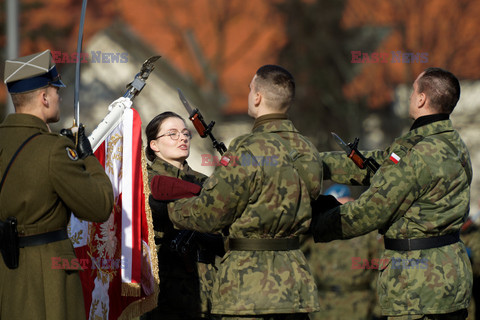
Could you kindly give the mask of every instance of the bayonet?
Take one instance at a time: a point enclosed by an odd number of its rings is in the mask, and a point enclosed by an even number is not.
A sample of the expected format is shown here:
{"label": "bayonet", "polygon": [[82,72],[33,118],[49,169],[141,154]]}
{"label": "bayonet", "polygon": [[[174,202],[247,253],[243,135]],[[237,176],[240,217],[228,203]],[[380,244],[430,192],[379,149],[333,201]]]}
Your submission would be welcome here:
{"label": "bayonet", "polygon": [[207,125],[202,116],[200,112],[197,108],[193,109],[190,105],[188,101],[183,94],[181,90],[178,87],[177,89],[180,99],[183,104],[189,115],[189,119],[193,122],[194,127],[202,138],[206,138],[208,136],[212,139],[213,147],[222,155],[227,149],[223,142],[218,142],[213,135],[212,130],[216,122],[212,121]]}
{"label": "bayonet", "polygon": [[358,150],[359,139],[356,137],[353,143],[346,143],[335,133],[331,132],[331,133],[335,140],[346,153],[349,158],[361,169],[365,169],[366,168],[374,174],[380,166],[372,157],[367,158],[361,154]]}
{"label": "bayonet", "polygon": [[180,99],[185,108],[186,109],[189,116],[189,118],[195,113],[193,109],[190,105],[188,101],[185,97],[182,92],[178,87],[177,89],[179,96]]}
{"label": "bayonet", "polygon": [[331,133],[337,143],[338,144],[339,144],[346,153],[349,154],[351,153],[351,149],[339,136],[332,132]]}

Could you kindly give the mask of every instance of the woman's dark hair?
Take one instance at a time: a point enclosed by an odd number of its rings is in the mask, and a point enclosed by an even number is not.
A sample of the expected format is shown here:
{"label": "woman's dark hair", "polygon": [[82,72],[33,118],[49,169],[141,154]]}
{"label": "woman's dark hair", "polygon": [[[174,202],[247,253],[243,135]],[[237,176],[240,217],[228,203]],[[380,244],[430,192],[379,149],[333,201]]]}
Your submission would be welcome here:
{"label": "woman's dark hair", "polygon": [[151,149],[150,144],[151,141],[156,139],[157,134],[159,129],[161,125],[167,118],[176,117],[180,119],[185,122],[185,120],[179,115],[171,111],[167,111],[160,114],[154,117],[148,124],[145,130],[145,132],[147,139],[147,144],[145,150],[146,156],[149,161],[153,161],[156,157],[155,152]]}

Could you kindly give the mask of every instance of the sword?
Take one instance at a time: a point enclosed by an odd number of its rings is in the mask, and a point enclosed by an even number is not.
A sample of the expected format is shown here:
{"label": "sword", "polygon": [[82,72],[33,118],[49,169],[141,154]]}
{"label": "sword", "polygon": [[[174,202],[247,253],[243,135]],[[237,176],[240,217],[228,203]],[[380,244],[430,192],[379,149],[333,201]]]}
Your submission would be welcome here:
{"label": "sword", "polygon": [[75,76],[74,97],[74,120],[73,127],[79,126],[79,98],[80,76],[80,59],[82,48],[83,36],[83,32],[86,12],[87,0],[83,0],[82,5],[81,16],[79,30],[77,45],[77,56]]}
{"label": "sword", "polygon": [[345,143],[336,133],[330,132],[335,140],[346,153],[349,158],[361,169],[365,169],[366,168],[374,174],[380,166],[372,157],[366,158],[359,152],[357,148],[359,140],[360,139],[356,138],[353,143]]}
{"label": "sword", "polygon": [[200,136],[200,137],[205,138],[208,136],[211,138],[214,148],[222,155],[227,149],[223,142],[218,142],[212,133],[213,126],[215,125],[215,121],[211,121],[209,125],[207,125],[202,116],[200,112],[197,108],[193,109],[190,105],[188,101],[183,94],[181,90],[177,88],[178,93],[181,101],[187,111],[189,115],[189,119],[193,122],[193,124]]}

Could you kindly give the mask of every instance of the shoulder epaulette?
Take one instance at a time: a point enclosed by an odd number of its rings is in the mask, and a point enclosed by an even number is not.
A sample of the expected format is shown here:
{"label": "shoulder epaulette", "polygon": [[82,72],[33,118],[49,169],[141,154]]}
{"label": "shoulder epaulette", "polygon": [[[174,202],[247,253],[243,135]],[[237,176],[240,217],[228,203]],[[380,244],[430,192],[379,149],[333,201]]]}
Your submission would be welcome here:
{"label": "shoulder epaulette", "polygon": [[404,147],[408,150],[412,149],[413,147],[425,138],[425,136],[421,135],[415,135],[406,139],[398,141],[398,145],[400,145]]}

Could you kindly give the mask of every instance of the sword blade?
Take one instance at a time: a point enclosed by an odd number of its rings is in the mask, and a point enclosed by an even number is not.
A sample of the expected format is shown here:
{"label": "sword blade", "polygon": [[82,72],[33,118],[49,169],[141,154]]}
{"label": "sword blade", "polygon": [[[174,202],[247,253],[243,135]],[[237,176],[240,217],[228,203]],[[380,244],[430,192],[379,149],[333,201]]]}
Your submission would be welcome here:
{"label": "sword blade", "polygon": [[331,132],[332,135],[335,140],[342,148],[347,154],[347,155],[351,155],[350,154],[352,150],[351,149],[338,135],[333,132]]}
{"label": "sword blade", "polygon": [[190,117],[194,112],[194,111],[192,107],[190,105],[188,101],[185,97],[182,92],[178,87],[177,90],[181,101],[187,111]]}
{"label": "sword blade", "polygon": [[85,18],[87,4],[87,0],[83,0],[82,3],[81,15],[80,22],[78,38],[77,45],[77,59],[75,71],[75,75],[74,98],[74,125],[77,126],[79,125],[79,112],[80,106],[79,101],[80,79],[80,65],[83,37],[83,33]]}

